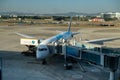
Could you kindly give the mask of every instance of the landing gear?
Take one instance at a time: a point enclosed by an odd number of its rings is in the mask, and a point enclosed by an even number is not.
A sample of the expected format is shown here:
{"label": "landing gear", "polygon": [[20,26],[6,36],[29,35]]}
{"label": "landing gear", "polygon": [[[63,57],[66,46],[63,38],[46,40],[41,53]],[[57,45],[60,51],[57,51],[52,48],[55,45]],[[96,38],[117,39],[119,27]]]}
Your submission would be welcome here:
{"label": "landing gear", "polygon": [[46,59],[43,59],[42,62],[43,65],[46,65],[47,63]]}

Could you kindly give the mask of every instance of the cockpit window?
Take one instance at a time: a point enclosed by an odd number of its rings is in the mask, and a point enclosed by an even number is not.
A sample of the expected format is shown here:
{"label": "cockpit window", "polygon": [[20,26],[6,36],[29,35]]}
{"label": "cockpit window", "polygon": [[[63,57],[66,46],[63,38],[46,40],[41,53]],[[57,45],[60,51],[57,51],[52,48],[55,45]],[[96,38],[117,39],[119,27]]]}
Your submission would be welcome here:
{"label": "cockpit window", "polygon": [[39,51],[47,51],[47,48],[42,48],[40,49],[39,47]]}

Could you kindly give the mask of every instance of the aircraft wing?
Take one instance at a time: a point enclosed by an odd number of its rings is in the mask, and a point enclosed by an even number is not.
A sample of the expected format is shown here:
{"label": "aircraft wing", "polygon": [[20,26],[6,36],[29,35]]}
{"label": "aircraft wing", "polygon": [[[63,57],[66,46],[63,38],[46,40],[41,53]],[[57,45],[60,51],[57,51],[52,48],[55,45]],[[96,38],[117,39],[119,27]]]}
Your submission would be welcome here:
{"label": "aircraft wing", "polygon": [[112,37],[114,38],[107,38],[97,39],[93,40],[85,41],[84,42],[96,44],[101,44],[102,46],[104,42],[111,41],[115,40],[120,39],[120,38],[116,37]]}
{"label": "aircraft wing", "polygon": [[35,37],[23,34],[17,32],[13,32],[16,34],[26,38],[35,38]]}
{"label": "aircraft wing", "polygon": [[64,31],[56,30],[56,32],[61,33]]}
{"label": "aircraft wing", "polygon": [[80,34],[80,32],[72,32],[72,35]]}

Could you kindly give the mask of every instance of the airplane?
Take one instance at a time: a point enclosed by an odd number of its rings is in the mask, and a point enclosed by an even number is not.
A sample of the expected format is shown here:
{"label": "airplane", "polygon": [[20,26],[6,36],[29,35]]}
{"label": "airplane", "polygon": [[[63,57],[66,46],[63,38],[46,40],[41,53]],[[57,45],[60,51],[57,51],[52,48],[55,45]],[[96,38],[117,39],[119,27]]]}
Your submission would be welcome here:
{"label": "airplane", "polygon": [[[38,59],[42,60],[43,62],[41,63],[45,64],[46,62],[46,60],[45,60],[49,54],[50,54],[49,49],[47,45],[50,43],[57,42],[57,41],[62,39],[63,41],[63,43],[71,39],[71,37],[72,39],[74,35],[80,34],[80,32],[71,32],[72,16],[70,19],[69,27],[68,25],[68,30],[64,32],[63,31],[59,31],[60,33],[54,36],[44,40],[42,39],[43,40],[39,39],[38,42],[39,40],[39,44],[37,45],[37,49],[35,49],[36,57]],[[87,43],[100,44],[102,42],[103,44],[103,41],[107,41],[119,39],[120,38],[112,37],[114,38],[110,38],[98,39],[95,40],[83,41]],[[34,37],[26,35],[16,32],[13,33],[17,33],[15,34],[28,38],[34,38]],[[27,46],[29,49],[34,48],[34,46]]]}
{"label": "airplane", "polygon": [[[75,35],[80,33],[78,32],[71,32],[71,28],[72,18],[71,16],[69,26],[68,25],[68,30],[64,32],[63,31],[59,31],[60,33],[54,36],[44,40],[39,39],[38,41],[40,42],[37,47],[36,52],[36,58],[44,61],[43,62],[43,63],[47,63],[45,61],[45,58],[50,54],[49,51],[49,47],[48,49],[47,44],[54,42],[56,42],[61,39],[64,41],[62,42],[65,42],[73,37]],[[15,34],[28,38],[34,38],[34,37],[26,35],[16,32],[13,33],[17,33]],[[34,47],[35,46],[26,46],[30,49]]]}

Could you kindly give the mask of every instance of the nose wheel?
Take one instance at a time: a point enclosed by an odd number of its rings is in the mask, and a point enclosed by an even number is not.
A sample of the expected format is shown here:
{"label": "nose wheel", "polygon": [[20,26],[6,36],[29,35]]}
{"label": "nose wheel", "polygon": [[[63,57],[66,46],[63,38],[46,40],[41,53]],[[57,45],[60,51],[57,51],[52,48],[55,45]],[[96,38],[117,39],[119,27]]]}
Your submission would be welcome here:
{"label": "nose wheel", "polygon": [[42,62],[43,65],[46,65],[47,63],[46,59],[43,59]]}

